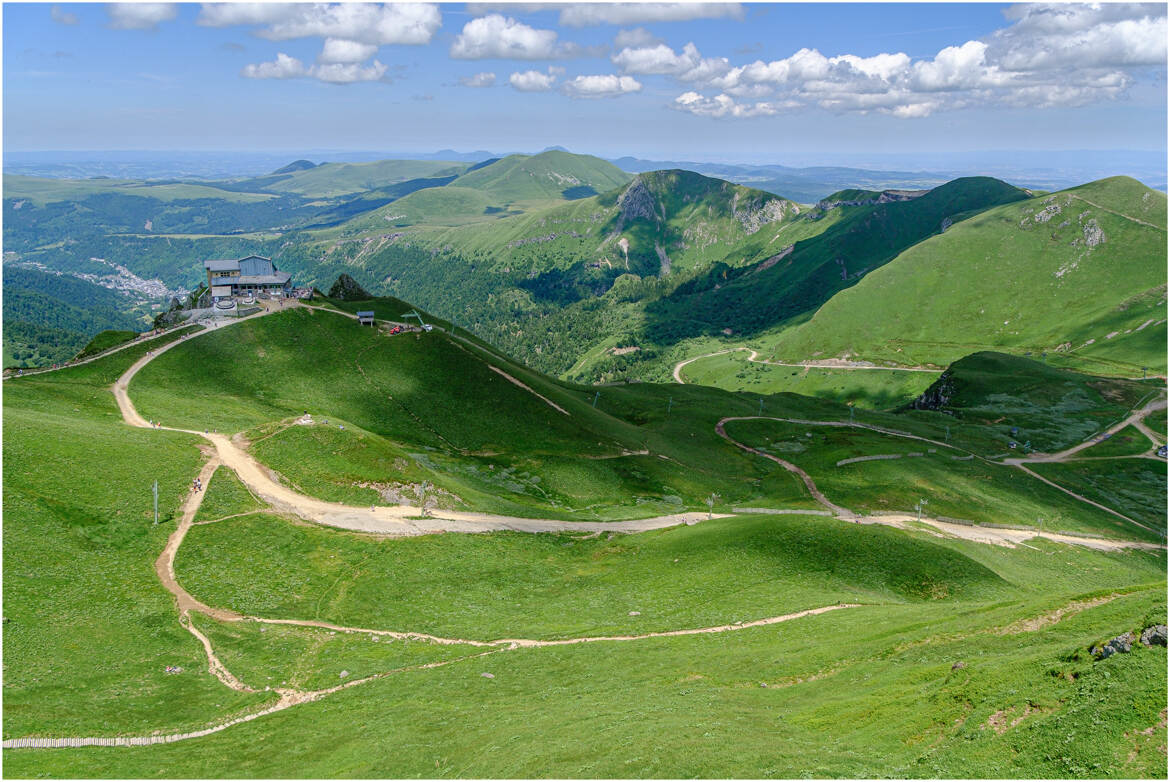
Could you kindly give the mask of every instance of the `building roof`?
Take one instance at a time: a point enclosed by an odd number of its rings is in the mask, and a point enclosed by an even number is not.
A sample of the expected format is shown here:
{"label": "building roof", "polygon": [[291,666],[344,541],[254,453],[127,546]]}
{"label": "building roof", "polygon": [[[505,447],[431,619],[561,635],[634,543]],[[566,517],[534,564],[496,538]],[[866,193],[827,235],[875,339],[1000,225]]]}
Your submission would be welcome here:
{"label": "building roof", "polygon": [[240,260],[231,259],[223,259],[219,260],[203,260],[205,269],[211,271],[233,271],[239,269]]}
{"label": "building roof", "polygon": [[360,318],[373,318],[376,312],[373,311],[356,311],[356,316]]}

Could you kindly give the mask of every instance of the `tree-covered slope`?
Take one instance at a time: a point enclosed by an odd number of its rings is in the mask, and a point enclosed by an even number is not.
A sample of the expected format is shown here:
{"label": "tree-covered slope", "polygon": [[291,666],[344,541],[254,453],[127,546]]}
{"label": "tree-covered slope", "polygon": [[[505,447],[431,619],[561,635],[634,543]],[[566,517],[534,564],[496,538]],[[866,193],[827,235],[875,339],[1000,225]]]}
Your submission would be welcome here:
{"label": "tree-covered slope", "polygon": [[72,357],[98,332],[109,329],[140,330],[146,325],[135,311],[140,309],[141,299],[73,277],[50,274],[34,269],[6,266],[4,270],[3,312],[4,366],[30,367],[59,362]]}
{"label": "tree-covered slope", "polygon": [[906,250],[891,262],[826,302],[808,322],[781,334],[772,343],[771,355],[787,359],[846,356],[911,364],[945,364],[975,350],[1006,347],[1072,354],[1097,371],[1165,367],[1166,270],[1166,196],[1129,178],[1117,177],[995,208],[963,222]]}

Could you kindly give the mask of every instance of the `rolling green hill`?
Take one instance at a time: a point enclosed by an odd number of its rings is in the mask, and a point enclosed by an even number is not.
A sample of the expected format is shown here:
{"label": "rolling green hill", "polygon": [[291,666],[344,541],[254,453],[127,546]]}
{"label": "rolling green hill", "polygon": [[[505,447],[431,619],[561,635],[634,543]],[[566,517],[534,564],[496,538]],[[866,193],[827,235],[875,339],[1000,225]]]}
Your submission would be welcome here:
{"label": "rolling green hill", "polygon": [[511,155],[485,166],[464,174],[455,180],[454,186],[479,190],[502,203],[555,201],[576,199],[595,195],[623,185],[629,181],[630,176],[613,165],[598,158],[555,150],[551,150],[535,155]]}
{"label": "rolling green hill", "polygon": [[763,340],[771,356],[788,359],[844,356],[906,364],[945,364],[975,350],[1012,348],[1050,355],[1097,372],[1135,374],[1144,366],[1166,372],[1166,196],[1126,177],[1118,177],[988,210],[904,251],[897,258],[826,302],[808,322]]}
{"label": "rolling green hill", "polygon": [[362,163],[324,163],[311,167],[290,171],[283,169],[267,176],[232,183],[233,189],[293,194],[310,198],[333,198],[382,188],[412,179],[445,176],[459,173],[469,166],[464,163],[436,161],[400,160],[384,160]]}
{"label": "rolling green hill", "polygon": [[[129,386],[141,414],[172,425],[241,433],[254,457],[302,493],[350,503],[385,503],[384,484],[432,480],[451,505],[575,520],[630,518],[695,506],[715,491],[715,510],[788,508],[796,514],[754,513],[633,535],[501,532],[393,538],[320,527],[262,506],[225,466],[218,467],[203,497],[188,488],[207,458],[194,434],[126,427],[108,389],[130,364],[175,334],[75,368],[4,382],[5,737],[147,736],[198,729],[274,706],[287,686],[318,691],[303,702],[202,737],[149,746],[4,750],[11,777],[558,776],[763,777],[1165,777],[1166,650],[1155,645],[1097,660],[1088,647],[1166,619],[1166,550],[1096,550],[1037,538],[1015,547],[986,545],[906,524],[900,529],[802,513],[815,507],[802,483],[778,464],[730,445],[713,428],[723,416],[757,416],[758,398],[699,386],[636,384],[591,389],[551,379],[446,331],[391,336],[334,313],[297,308],[200,334],[152,360]],[[1040,506],[1061,511],[1045,523],[1132,539],[1112,518],[1006,465],[954,458],[894,434],[806,423],[850,418],[837,402],[777,393],[764,399],[763,414],[792,420],[734,421],[730,433],[806,468],[834,499],[894,512],[926,494],[943,510],[1014,523]],[[977,356],[952,368],[967,388],[952,397],[968,411],[994,404],[1032,420],[1088,420],[1124,412],[1143,383],[1086,378],[1012,357]],[[985,456],[1001,442],[1003,422],[930,410],[859,411],[856,421],[931,437]],[[232,622],[192,608],[189,620],[207,646],[186,630],[154,567],[187,498],[203,503],[175,558],[177,579],[198,601],[258,617]],[[1111,483],[1094,473],[1060,476],[1107,500],[1158,485],[1150,472],[1117,470]],[[206,648],[251,692],[230,689],[210,673]],[[158,480],[161,525],[152,525],[150,486]],[[406,302],[382,299],[370,305],[393,316]],[[752,626],[817,607],[833,611]],[[1079,382],[1089,404],[1068,403]],[[292,425],[308,408],[315,424]],[[1080,437],[1066,425],[1052,438]]]}

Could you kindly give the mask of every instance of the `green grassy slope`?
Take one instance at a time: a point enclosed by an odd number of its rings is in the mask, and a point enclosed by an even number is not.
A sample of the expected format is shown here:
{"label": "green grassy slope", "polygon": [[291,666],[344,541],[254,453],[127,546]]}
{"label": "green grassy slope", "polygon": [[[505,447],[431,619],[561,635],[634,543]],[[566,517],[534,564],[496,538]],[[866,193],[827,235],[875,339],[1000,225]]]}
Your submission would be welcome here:
{"label": "green grassy slope", "polygon": [[152,199],[164,202],[195,199],[220,199],[238,203],[263,202],[274,197],[270,194],[253,192],[228,192],[210,185],[192,182],[170,183],[156,183],[147,181],[100,178],[80,180],[32,177],[20,175],[4,174],[4,200],[23,200],[32,205],[40,206],[56,202],[78,201],[92,195],[116,195]]}
{"label": "green grassy slope", "polygon": [[[543,371],[564,372],[602,341],[619,337],[639,340],[646,304],[682,284],[714,284],[733,269],[781,255],[790,244],[824,231],[844,216],[845,208],[807,217],[795,204],[773,195],[688,172],[674,171],[641,173],[629,187],[548,209],[496,219],[503,211],[478,216],[479,224],[445,228],[438,225],[405,226],[415,217],[408,213],[413,199],[436,200],[430,214],[449,215],[467,211],[446,206],[447,191],[463,192],[458,180],[446,188],[421,191],[335,229],[323,254],[329,270],[336,268],[361,275],[377,291],[385,290],[456,317],[476,333]],[[594,378],[605,372],[611,357],[576,366],[575,373]],[[538,325],[539,343],[525,328]],[[644,361],[647,353],[626,360]],[[491,171],[491,165],[467,176]]]}
{"label": "green grassy slope", "polygon": [[[765,420],[734,421],[727,425],[728,434],[741,442],[789,460],[808,472],[827,496],[856,512],[896,512],[914,514],[917,501],[928,501],[927,514],[978,523],[1007,524],[1162,543],[1165,532],[1164,508],[1167,496],[1164,469],[1161,482],[1144,476],[1119,481],[1138,495],[1148,498],[1145,511],[1137,520],[1153,530],[1140,527],[1101,512],[1012,467],[967,459],[961,452],[860,429],[818,427]],[[1103,503],[1124,513],[1130,508],[1108,499]],[[845,463],[839,462],[869,456],[895,457]],[[1115,472],[1121,469],[1115,465],[1104,472]]]}
{"label": "green grassy slope", "polygon": [[919,244],[826,303],[810,321],[771,340],[773,356],[788,358],[849,355],[875,360],[945,364],[966,353],[987,348],[1069,352],[1072,361],[1093,371],[1133,373],[1143,365],[1165,372],[1166,196],[1131,179],[1118,177],[987,211]]}
{"label": "green grassy slope", "polygon": [[478,190],[503,203],[530,201],[548,201],[580,198],[608,191],[629,181],[630,176],[605,160],[586,155],[579,155],[557,150],[551,150],[535,155],[510,155],[486,166],[464,174],[453,182],[453,186]]}
{"label": "green grassy slope", "polygon": [[415,178],[445,176],[465,170],[469,164],[453,162],[412,160],[383,160],[363,163],[324,163],[309,169],[266,176],[234,183],[234,187],[243,189],[295,194],[311,198],[330,198],[377,189]]}
{"label": "green grassy slope", "polygon": [[996,436],[1005,446],[1009,441],[1030,442],[1033,450],[1054,452],[1076,445],[1124,418],[1129,411],[1154,398],[1158,390],[1156,383],[1097,377],[1046,365],[1041,362],[1000,353],[980,352],[956,361],[924,394],[917,407],[946,413]]}
{"label": "green grassy slope", "polygon": [[831,399],[845,403],[852,402],[860,407],[875,409],[893,408],[911,401],[920,394],[938,377],[937,373],[900,371],[891,369],[853,370],[813,367],[778,366],[749,361],[745,351],[735,351],[690,362],[682,369],[686,382],[752,393],[768,394],[788,392]]}
{"label": "green grassy slope", "polygon": [[[561,535],[424,536],[414,541],[382,541],[278,523],[272,517],[250,516],[197,529],[175,563],[179,577],[199,598],[249,614],[287,618],[315,618],[351,626],[413,629],[446,637],[489,639],[503,637],[554,638],[653,632],[724,624],[728,619],[749,620],[837,602],[900,602],[955,597],[1005,598],[1012,590],[993,571],[949,549],[884,528],[829,524],[821,517],[750,517],[612,540]],[[454,591],[432,589],[437,580],[452,581],[432,569],[448,559],[463,562]],[[498,606],[489,616],[482,612],[484,604]]]}
{"label": "green grassy slope", "polygon": [[[4,382],[4,655],[5,661],[4,736],[102,734],[200,726],[226,709],[239,709],[264,699],[227,691],[207,673],[201,645],[176,623],[172,598],[158,583],[153,566],[200,461],[194,438],[181,434],[129,429],[123,423],[107,386],[145,351],[177,337],[173,333],[80,367]],[[161,526],[151,526],[151,484],[158,483]],[[166,665],[181,666],[182,674],[167,675]]]}
{"label": "green grassy slope", "polygon": [[[389,336],[332,313],[291,310],[209,335],[168,352],[137,375],[130,389],[143,416],[172,425],[224,431],[246,430],[266,462],[298,487],[331,499],[381,503],[378,493],[391,488],[413,497],[413,485],[428,479],[449,496],[439,500],[453,506],[521,515],[566,518],[638,517],[703,507],[702,500],[713,491],[730,503],[811,507],[795,477],[775,471],[718,439],[712,432],[718,410],[747,411],[753,403],[713,389],[690,388],[672,393],[677,407],[666,417],[667,390],[616,389],[604,393],[595,409],[590,391],[557,383],[470,342],[452,340],[444,331]],[[488,367],[497,367],[570,412],[565,415]],[[286,425],[308,409],[320,426],[290,428]],[[403,310],[392,308],[383,314],[395,318]]]}
{"label": "green grassy slope", "polygon": [[345,233],[361,233],[366,231],[422,224],[456,225],[496,218],[488,209],[499,208],[500,201],[491,195],[472,188],[460,187],[456,181],[444,187],[423,189],[405,196],[373,211],[345,223],[341,229]]}
{"label": "green grassy slope", "polygon": [[985,177],[956,179],[914,200],[861,207],[816,237],[797,243],[792,253],[780,262],[726,282],[715,278],[707,284],[677,289],[670,296],[648,305],[646,333],[651,339],[660,342],[730,330],[734,334],[756,334],[807,311],[814,310],[839,291],[851,287],[908,248],[943,230],[944,226],[985,209],[1026,197],[1022,191],[998,180]]}
{"label": "green grassy slope", "polygon": [[[507,651],[400,673],[200,739],[153,747],[5,751],[10,776],[633,776],[1164,777],[1166,650],[1142,648],[1096,663],[1085,652],[1091,644],[1165,619],[1166,551],[1101,552],[1039,540],[1011,549],[812,516],[748,516],[630,536],[484,534],[386,540],[312,527],[264,512],[222,468],[210,481],[203,520],[250,514],[194,528],[178,557],[178,577],[202,599],[277,616],[320,617],[383,629],[443,631],[474,639],[668,630],[735,623],[851,599],[866,605],[775,625],[714,634]],[[350,481],[344,470],[394,471],[394,459],[418,456],[417,474],[469,478],[471,465],[511,472],[483,495],[553,509],[579,476],[594,475],[593,503],[619,503],[638,516],[666,505],[667,486],[689,503],[714,490],[725,504],[792,506],[804,491],[780,466],[736,450],[713,433],[720,416],[755,414],[757,398],[710,388],[643,384],[587,389],[557,382],[440,332],[391,339],[333,313],[293,310],[232,326],[176,346],[141,372],[129,390],[143,415],[197,428],[250,426],[254,452],[302,465],[294,483]],[[234,695],[208,674],[199,644],[183,630],[151,567],[172,524],[150,527],[148,484],[158,477],[164,514],[173,514],[200,460],[196,438],[121,425],[107,386],[150,345],[138,345],[89,366],[5,383],[5,736],[146,734],[226,717],[274,697]],[[195,616],[230,669],[260,689],[285,683],[317,687],[483,651],[304,628],[216,622]],[[950,468],[949,459],[924,476],[911,468],[873,481],[873,494],[888,497],[946,484],[985,502],[1032,502],[1030,490]],[[1006,398],[1058,405],[1069,420],[1092,419],[1132,403],[1131,382],[1092,380],[1090,403],[1069,406],[1062,381],[1030,384],[1027,377],[1002,386]],[[857,419],[941,438],[947,421],[955,443],[994,449],[1001,424],[929,411],[859,411]],[[835,440],[795,455],[819,471],[840,454],[905,447],[905,440],[834,430]],[[833,399],[768,395],[765,414],[840,421],[849,412]],[[959,399],[974,411],[994,392],[993,371],[1026,376],[1028,363],[983,359],[983,385]],[[309,407],[316,418],[345,414],[346,429],[280,425]],[[488,361],[570,410],[567,418],[486,368]],[[573,519],[602,513],[563,502],[559,510]],[[648,448],[649,455],[609,458],[622,448]],[[909,466],[904,460],[848,465],[857,468]],[[1050,436],[1072,438],[1080,427],[1064,426]],[[1053,622],[1053,611],[1084,601]]]}

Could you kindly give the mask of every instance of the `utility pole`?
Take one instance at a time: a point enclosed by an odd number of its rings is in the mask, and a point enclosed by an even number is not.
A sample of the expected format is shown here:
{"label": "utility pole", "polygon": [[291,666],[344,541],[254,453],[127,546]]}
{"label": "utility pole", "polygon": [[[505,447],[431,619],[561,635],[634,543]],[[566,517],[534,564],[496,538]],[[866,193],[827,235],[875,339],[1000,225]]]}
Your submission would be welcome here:
{"label": "utility pole", "polygon": [[850,425],[852,426],[854,422],[854,404],[852,401],[848,403],[850,414]]}
{"label": "utility pole", "polygon": [[670,413],[672,408],[673,400],[672,396],[668,396],[668,417]]}
{"label": "utility pole", "polygon": [[593,400],[592,405],[595,409],[600,395],[600,391],[597,391]]}
{"label": "utility pole", "polygon": [[154,516],[154,525],[157,525],[159,521],[158,506],[158,482],[155,480],[152,488]]}
{"label": "utility pole", "polygon": [[917,520],[920,524],[921,518],[922,508],[929,503],[924,499],[920,499],[916,504]]}
{"label": "utility pole", "polygon": [[764,401],[761,397],[759,400],[759,411],[758,416],[762,416],[763,411]]}
{"label": "utility pole", "polygon": [[945,438],[947,442],[949,442],[950,436],[949,424],[945,427],[946,429],[946,433]]}

